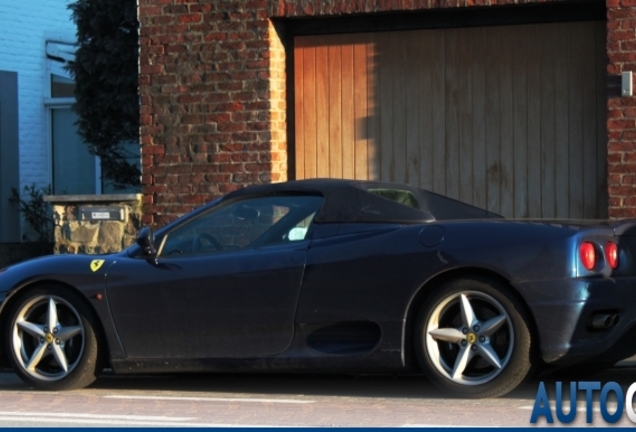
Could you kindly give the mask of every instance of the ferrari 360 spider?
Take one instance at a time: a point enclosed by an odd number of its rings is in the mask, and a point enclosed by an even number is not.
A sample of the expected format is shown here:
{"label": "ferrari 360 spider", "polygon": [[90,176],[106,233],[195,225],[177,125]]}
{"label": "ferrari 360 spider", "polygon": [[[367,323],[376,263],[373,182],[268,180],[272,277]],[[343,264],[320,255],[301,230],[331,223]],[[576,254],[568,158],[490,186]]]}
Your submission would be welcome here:
{"label": "ferrari 360 spider", "polygon": [[0,314],[1,360],[29,384],[42,389],[67,389],[88,386],[105,367],[119,373],[274,371],[325,373],[425,373],[435,385],[450,394],[466,397],[493,397],[512,391],[537,368],[580,366],[603,368],[634,353],[636,325],[635,221],[512,220],[425,190],[394,183],[317,179],[247,187],[219,198],[156,231],[144,227],[134,245],[120,253],[105,255],[54,255],[24,262],[0,270]]}

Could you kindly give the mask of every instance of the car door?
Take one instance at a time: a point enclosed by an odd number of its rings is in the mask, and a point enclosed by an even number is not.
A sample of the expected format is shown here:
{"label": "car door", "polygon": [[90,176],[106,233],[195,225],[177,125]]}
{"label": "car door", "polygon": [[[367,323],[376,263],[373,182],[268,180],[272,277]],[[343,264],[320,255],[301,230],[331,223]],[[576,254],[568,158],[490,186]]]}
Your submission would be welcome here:
{"label": "car door", "polygon": [[155,260],[140,256],[122,259],[109,268],[107,276],[107,297],[114,323],[128,358],[243,358],[273,355],[283,352],[292,341],[294,329],[294,319],[309,243],[307,232],[314,215],[322,203],[322,198],[315,196],[273,196],[248,199],[219,206],[177,227],[158,239],[159,253]]}

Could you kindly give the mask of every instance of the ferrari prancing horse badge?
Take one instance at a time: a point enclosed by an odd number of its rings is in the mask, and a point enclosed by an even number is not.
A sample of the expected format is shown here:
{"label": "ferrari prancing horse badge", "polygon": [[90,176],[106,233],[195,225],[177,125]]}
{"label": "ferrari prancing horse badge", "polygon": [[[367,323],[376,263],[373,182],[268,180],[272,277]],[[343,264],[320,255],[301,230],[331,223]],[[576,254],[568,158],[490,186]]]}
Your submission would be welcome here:
{"label": "ferrari prancing horse badge", "polygon": [[95,260],[91,261],[90,266],[91,270],[94,272],[95,272],[101,268],[105,261],[106,260],[99,259],[101,260]]}

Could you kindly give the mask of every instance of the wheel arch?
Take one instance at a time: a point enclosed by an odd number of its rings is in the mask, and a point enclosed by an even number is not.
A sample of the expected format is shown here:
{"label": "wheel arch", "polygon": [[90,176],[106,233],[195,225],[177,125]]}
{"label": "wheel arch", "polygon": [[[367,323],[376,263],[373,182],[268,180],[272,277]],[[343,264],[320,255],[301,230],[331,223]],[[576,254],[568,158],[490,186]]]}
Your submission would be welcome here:
{"label": "wheel arch", "polygon": [[[9,312],[19,296],[23,293],[36,288],[46,286],[55,286],[71,290],[76,293],[84,305],[90,310],[97,325],[97,335],[99,343],[103,348],[99,348],[98,354],[105,365],[110,363],[108,340],[103,325],[95,308],[82,292],[75,287],[67,283],[52,279],[45,279],[31,282],[23,285],[11,291],[9,295],[2,304],[0,311],[0,329],[6,329]],[[6,354],[4,351],[5,343],[5,332],[0,330],[0,367],[10,367]]]}
{"label": "wheel arch", "polygon": [[[420,287],[412,298],[408,306],[405,316],[405,324],[403,345],[405,354],[404,358],[407,366],[419,370],[418,362],[416,356],[414,345],[414,335],[418,312],[423,304],[429,296],[436,292],[437,289],[449,281],[457,279],[474,279],[492,281],[496,281],[509,287],[512,294],[516,296],[525,309],[525,313],[530,318],[529,328],[534,340],[539,341],[539,336],[538,327],[534,317],[527,303],[523,297],[510,281],[502,275],[492,270],[478,267],[461,267],[447,270],[443,272],[439,273],[428,280]],[[538,351],[538,347],[535,343],[534,353],[537,358]]]}

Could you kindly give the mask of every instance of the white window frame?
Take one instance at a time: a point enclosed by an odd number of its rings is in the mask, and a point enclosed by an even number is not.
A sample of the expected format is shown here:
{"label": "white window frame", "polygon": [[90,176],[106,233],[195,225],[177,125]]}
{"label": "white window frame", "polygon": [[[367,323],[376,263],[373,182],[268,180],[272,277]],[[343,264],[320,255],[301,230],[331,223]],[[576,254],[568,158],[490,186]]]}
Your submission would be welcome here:
{"label": "white window frame", "polygon": [[[76,101],[75,97],[57,98],[51,97],[52,88],[51,87],[52,75],[57,75],[68,79],[72,79],[70,73],[63,68],[70,61],[74,60],[74,54],[75,46],[74,42],[62,41],[54,41],[48,40],[46,43],[46,60],[45,89],[44,106],[46,110],[47,132],[47,165],[49,184],[53,185],[53,146],[52,123],[53,110],[70,108]],[[94,193],[98,195],[102,195],[101,166],[101,162],[99,157],[95,155],[95,189]],[[63,61],[58,60],[60,57]]]}

